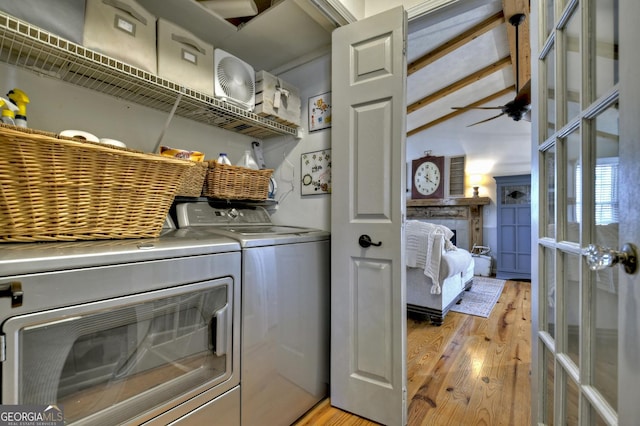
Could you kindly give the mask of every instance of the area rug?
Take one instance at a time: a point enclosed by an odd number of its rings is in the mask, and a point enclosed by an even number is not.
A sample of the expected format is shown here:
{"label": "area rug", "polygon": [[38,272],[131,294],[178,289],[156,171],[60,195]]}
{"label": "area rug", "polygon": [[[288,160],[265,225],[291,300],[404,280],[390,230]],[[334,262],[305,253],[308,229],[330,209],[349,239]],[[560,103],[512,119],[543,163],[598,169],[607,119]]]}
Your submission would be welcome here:
{"label": "area rug", "polygon": [[470,290],[464,292],[461,302],[452,306],[450,310],[455,312],[484,317],[488,317],[501,294],[506,281],[497,279],[476,276],[473,280],[473,284]]}

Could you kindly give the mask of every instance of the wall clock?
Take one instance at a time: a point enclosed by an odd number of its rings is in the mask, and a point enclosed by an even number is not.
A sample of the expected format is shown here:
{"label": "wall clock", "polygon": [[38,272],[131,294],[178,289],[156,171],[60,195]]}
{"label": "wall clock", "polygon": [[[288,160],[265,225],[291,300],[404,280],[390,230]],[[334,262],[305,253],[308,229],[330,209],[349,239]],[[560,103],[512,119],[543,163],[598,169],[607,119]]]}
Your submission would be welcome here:
{"label": "wall clock", "polygon": [[444,157],[426,156],[412,161],[412,199],[444,198]]}

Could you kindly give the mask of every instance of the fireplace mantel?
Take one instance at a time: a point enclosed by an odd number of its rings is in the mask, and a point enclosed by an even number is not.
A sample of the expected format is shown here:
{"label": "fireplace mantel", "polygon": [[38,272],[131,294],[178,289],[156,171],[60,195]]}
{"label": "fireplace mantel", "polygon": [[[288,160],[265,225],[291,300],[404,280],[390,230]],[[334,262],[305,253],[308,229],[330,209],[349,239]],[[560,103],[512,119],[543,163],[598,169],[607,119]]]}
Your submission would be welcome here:
{"label": "fireplace mantel", "polygon": [[472,197],[468,198],[428,199],[422,199],[418,200],[414,199],[407,200],[407,219],[430,220],[466,220],[468,223],[469,237],[469,250],[475,245],[483,245],[483,221],[482,206],[490,204],[491,200],[489,197]]}

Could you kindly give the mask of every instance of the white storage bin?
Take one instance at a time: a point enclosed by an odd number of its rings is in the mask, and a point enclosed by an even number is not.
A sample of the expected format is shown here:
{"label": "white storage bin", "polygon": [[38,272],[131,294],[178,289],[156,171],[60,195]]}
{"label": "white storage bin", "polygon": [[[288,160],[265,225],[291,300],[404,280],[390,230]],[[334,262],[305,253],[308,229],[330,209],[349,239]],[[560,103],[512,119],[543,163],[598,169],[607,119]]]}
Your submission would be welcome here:
{"label": "white storage bin", "polygon": [[213,66],[213,46],[201,40],[188,31],[160,17],[157,24],[157,63],[159,76],[190,88],[213,96],[214,91]]}
{"label": "white storage bin", "polygon": [[[288,83],[265,71],[260,71],[256,73],[256,95],[255,108],[254,112],[259,115],[290,125],[300,126],[301,116],[301,104],[298,88]],[[288,94],[287,96],[284,91]]]}
{"label": "white storage bin", "polygon": [[155,74],[157,73],[156,37],[156,17],[147,11],[134,0],[86,0],[84,35],[84,46],[132,65]]}
{"label": "white storage bin", "polygon": [[85,4],[85,0],[0,0],[0,10],[14,17],[22,20],[75,43],[82,44],[84,27]]}
{"label": "white storage bin", "polygon": [[474,265],[474,275],[479,276],[491,276],[491,262],[492,258],[490,256],[482,255],[473,255]]}

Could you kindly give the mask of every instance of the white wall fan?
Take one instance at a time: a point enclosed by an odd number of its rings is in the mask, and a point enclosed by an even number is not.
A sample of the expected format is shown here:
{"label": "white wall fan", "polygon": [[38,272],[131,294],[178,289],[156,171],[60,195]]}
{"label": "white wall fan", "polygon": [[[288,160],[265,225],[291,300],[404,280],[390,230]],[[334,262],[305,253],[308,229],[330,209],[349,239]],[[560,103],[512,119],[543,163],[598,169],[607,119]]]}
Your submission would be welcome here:
{"label": "white wall fan", "polygon": [[223,101],[245,110],[252,111],[255,106],[255,72],[252,66],[222,49],[216,48],[214,51],[214,96]]}

